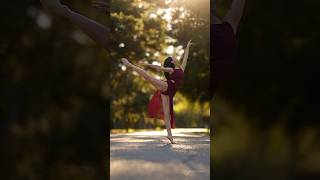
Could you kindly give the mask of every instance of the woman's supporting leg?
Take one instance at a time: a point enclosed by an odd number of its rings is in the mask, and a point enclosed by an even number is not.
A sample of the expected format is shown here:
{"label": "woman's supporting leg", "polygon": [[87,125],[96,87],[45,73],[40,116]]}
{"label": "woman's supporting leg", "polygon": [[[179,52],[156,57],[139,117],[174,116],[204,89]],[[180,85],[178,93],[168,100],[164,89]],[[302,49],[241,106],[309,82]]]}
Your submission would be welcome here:
{"label": "woman's supporting leg", "polygon": [[123,64],[124,64],[128,67],[130,67],[135,71],[141,76],[148,81],[157,89],[160,91],[166,91],[168,86],[167,82],[160,80],[157,79],[149,75],[146,71],[141,68],[130,63],[127,59],[123,58],[122,60]]}
{"label": "woman's supporting leg", "polygon": [[243,12],[243,11],[245,4],[245,0],[233,0],[232,5],[230,9],[227,13],[227,14],[224,18],[224,20],[228,22],[233,28],[235,34],[236,34],[238,26],[240,22]]}
{"label": "woman's supporting leg", "polygon": [[162,103],[164,114],[165,123],[167,131],[168,136],[167,136],[171,143],[174,144],[176,143],[173,140],[172,132],[171,132],[170,115],[170,102],[169,97],[170,96],[166,95],[161,94]]}
{"label": "woman's supporting leg", "polygon": [[93,20],[86,17],[69,9],[67,6],[61,4],[59,0],[41,0],[41,3],[48,8],[53,12],[58,15],[62,16],[66,18],[76,25],[82,30],[91,38],[96,42],[106,49],[108,50],[109,44],[110,29],[109,29]]}

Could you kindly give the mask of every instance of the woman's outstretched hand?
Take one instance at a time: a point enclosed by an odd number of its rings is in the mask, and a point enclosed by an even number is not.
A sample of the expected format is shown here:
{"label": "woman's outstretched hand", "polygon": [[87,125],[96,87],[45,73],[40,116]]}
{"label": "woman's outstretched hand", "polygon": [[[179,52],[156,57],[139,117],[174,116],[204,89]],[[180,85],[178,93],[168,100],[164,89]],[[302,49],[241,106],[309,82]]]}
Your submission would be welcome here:
{"label": "woman's outstretched hand", "polygon": [[108,16],[110,12],[110,7],[109,3],[101,1],[93,1],[92,6],[94,8],[101,12],[106,13]]}

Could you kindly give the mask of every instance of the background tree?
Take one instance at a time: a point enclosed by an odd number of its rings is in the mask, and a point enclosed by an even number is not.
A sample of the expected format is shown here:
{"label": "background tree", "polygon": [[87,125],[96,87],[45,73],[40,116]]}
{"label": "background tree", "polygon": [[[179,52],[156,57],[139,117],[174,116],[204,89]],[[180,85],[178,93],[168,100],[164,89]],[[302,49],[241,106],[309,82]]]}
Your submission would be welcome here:
{"label": "background tree", "polygon": [[[246,4],[245,14],[240,27],[238,39],[238,57],[234,67],[234,74],[221,90],[214,105],[215,126],[217,130],[215,147],[217,153],[213,152],[217,178],[226,178],[243,179],[249,177],[261,177],[277,179],[313,179],[320,176],[319,161],[315,159],[319,154],[319,144],[316,140],[319,136],[319,123],[317,113],[318,105],[318,89],[315,82],[319,78],[317,44],[320,37],[318,32],[320,23],[315,19],[318,3],[317,1],[310,1],[302,3],[294,0],[289,3],[281,2],[274,4],[269,1],[263,1],[255,2],[251,1]],[[227,141],[224,137],[228,134],[231,139],[237,139],[238,143],[233,144],[244,148],[239,151],[238,147],[232,154],[224,153],[218,148],[230,148],[234,145],[224,146],[220,143]],[[229,5],[230,1],[218,1],[218,14],[223,15]],[[231,163],[231,157],[238,160]],[[248,130],[240,133],[240,128]],[[232,176],[224,176],[231,171]],[[233,164],[227,168],[223,165],[229,164]],[[269,173],[264,173],[267,168]]]}
{"label": "background tree", "polygon": [[[201,1],[202,6],[191,6],[195,4],[188,1],[178,1],[126,0],[112,2],[111,22],[114,33],[111,53],[114,60],[120,63],[119,59],[125,57],[136,63],[140,60],[161,64],[166,57],[171,55],[181,58],[187,41],[191,39],[194,43],[189,58],[185,82],[181,90],[181,96],[187,97],[184,102],[180,101],[184,98],[176,98],[176,104],[193,102],[189,105],[194,107],[196,103],[200,102],[200,109],[206,109],[207,113],[202,112],[203,116],[199,116],[200,111],[194,111],[193,115],[189,117],[177,115],[179,128],[193,124],[189,122],[194,121],[193,126],[203,126],[209,122],[203,123],[201,122],[209,116],[208,99],[207,91],[209,83],[209,50],[210,44],[209,39],[209,9],[204,9],[209,6],[209,1]],[[112,81],[113,97],[113,124],[115,128],[123,127],[124,123],[126,128],[133,127],[145,128],[156,127],[158,123],[150,119],[146,118],[146,111],[149,98],[155,90],[147,83],[130,71],[126,71],[126,68],[121,65],[116,63],[111,77]],[[197,116],[197,120],[191,119]]]}
{"label": "background tree", "polygon": [[[111,60],[108,53],[94,43],[77,28],[64,19],[48,14],[40,4],[39,0],[19,1],[2,1],[1,10],[0,58],[1,62],[0,70],[1,86],[0,90],[1,134],[1,142],[0,146],[1,152],[1,179],[102,179],[106,178],[107,160],[106,156],[107,130],[109,118],[108,111],[109,97],[109,77]],[[66,1],[72,8],[84,14],[108,25],[109,19],[104,15],[99,15],[91,8],[90,1]]]}

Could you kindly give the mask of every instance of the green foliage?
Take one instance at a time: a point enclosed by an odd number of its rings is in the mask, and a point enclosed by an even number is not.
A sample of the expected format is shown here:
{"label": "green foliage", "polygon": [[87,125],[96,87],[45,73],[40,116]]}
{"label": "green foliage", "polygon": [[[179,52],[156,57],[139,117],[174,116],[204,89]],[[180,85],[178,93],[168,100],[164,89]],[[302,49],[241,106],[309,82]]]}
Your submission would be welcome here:
{"label": "green foliage", "polygon": [[[248,179],[248,177],[255,179],[262,177],[266,179],[319,179],[319,144],[316,139],[320,138],[319,129],[318,111],[319,105],[319,89],[317,83],[319,76],[319,60],[318,45],[320,38],[319,32],[320,28],[320,22],[317,18],[319,1],[292,1],[288,2],[280,1],[275,3],[267,0],[261,1],[247,1],[237,38],[238,48],[237,58],[234,65],[234,73],[221,89],[213,104],[215,121],[216,135],[213,142],[216,152],[212,156],[215,163],[217,179]],[[219,15],[224,15],[229,6],[218,0],[218,7]]]}
{"label": "green foliage", "polygon": [[[1,6],[8,9],[2,11],[1,21],[0,48],[1,64],[0,68],[1,84],[0,92],[1,132],[1,154],[9,154],[0,161],[9,163],[1,166],[2,172],[2,179],[85,179],[103,177],[105,172],[101,167],[105,167],[105,141],[108,118],[106,107],[108,101],[108,88],[110,68],[110,61],[109,54],[94,44],[77,28],[64,19],[50,14],[42,8],[38,0],[29,1],[4,1]],[[89,1],[68,1],[72,8],[101,22],[107,22],[106,18],[92,12]]]}
{"label": "green foliage", "polygon": [[[113,107],[112,114],[114,128],[122,128],[125,123],[127,128],[138,125],[139,128],[150,127],[147,122],[145,113],[147,109],[148,100],[155,90],[150,84],[129,70],[121,70],[120,58],[125,57],[135,63],[139,60],[146,60],[150,62],[156,61],[160,63],[168,56],[171,55],[181,58],[183,50],[188,40],[192,40],[194,44],[191,48],[188,63],[186,70],[186,77],[183,87],[180,89],[184,96],[188,97],[189,101],[203,103],[208,101],[207,93],[209,76],[209,50],[210,46],[209,37],[209,15],[198,14],[199,10],[196,11],[182,1],[166,3],[163,1],[156,1],[148,0],[144,1],[134,0],[126,0],[112,2],[111,23],[113,30],[111,54],[115,62],[114,68],[111,74],[111,84],[113,95]],[[180,120],[181,126],[186,125],[193,121],[192,116],[188,118],[184,116],[186,123]],[[174,47],[173,54],[167,54],[166,49],[170,46]],[[209,4],[209,1],[203,1],[203,3]],[[156,75],[153,71],[149,73]],[[157,75],[163,76],[161,73]],[[129,114],[133,115],[129,118]]]}

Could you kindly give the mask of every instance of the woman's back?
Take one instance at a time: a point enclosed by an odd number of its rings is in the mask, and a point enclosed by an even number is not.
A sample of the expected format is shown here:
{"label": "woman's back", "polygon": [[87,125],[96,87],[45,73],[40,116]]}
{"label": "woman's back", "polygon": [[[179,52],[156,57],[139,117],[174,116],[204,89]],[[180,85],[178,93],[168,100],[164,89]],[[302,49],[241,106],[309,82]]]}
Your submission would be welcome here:
{"label": "woman's back", "polygon": [[169,80],[173,80],[177,87],[179,87],[181,84],[184,78],[184,73],[182,69],[174,69],[174,71],[170,76]]}

